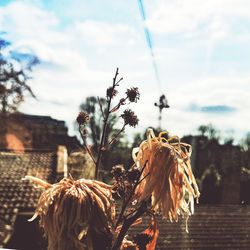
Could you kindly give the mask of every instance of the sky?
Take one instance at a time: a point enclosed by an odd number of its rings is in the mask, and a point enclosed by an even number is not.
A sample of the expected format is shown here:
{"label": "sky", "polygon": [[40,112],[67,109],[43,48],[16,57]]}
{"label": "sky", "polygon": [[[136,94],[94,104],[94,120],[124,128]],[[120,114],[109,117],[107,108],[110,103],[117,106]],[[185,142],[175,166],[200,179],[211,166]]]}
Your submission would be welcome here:
{"label": "sky", "polygon": [[[37,96],[36,100],[28,97],[19,110],[29,114],[48,115],[66,122],[70,135],[78,134],[72,127],[79,110],[79,106],[87,96],[104,96],[111,83],[117,66],[121,75],[124,79],[119,88],[120,98],[127,89],[133,86],[140,88],[141,97],[137,104],[132,104],[131,108],[136,112],[139,118],[139,126],[135,129],[127,129],[128,134],[144,131],[149,126],[158,126],[158,112],[154,104],[163,93],[167,96],[170,108],[163,111],[162,128],[180,136],[191,133],[196,134],[198,125],[211,123],[221,131],[223,137],[235,137],[237,141],[249,132],[250,111],[250,0],[244,0],[143,0],[147,21],[142,21],[137,0],[0,0],[0,31],[5,32],[4,38],[12,42],[13,49],[36,54],[41,62],[32,73],[33,78],[29,83]],[[151,35],[154,53],[161,83],[157,81],[152,63],[152,58],[145,38],[144,27],[147,27]]]}

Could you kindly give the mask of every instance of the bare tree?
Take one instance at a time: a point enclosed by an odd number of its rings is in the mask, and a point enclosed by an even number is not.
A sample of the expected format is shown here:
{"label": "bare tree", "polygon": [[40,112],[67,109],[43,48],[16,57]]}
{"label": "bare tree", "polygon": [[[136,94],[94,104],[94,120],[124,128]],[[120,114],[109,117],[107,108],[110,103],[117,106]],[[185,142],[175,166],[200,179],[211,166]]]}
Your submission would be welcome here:
{"label": "bare tree", "polygon": [[24,101],[25,92],[28,92],[32,97],[36,97],[35,96],[29,85],[27,83],[30,78],[31,78],[30,74],[32,70],[33,66],[39,63],[38,59],[35,55],[27,53],[21,53],[17,51],[11,50],[11,43],[5,40],[0,38],[0,113],[7,113],[16,111],[20,103]]}

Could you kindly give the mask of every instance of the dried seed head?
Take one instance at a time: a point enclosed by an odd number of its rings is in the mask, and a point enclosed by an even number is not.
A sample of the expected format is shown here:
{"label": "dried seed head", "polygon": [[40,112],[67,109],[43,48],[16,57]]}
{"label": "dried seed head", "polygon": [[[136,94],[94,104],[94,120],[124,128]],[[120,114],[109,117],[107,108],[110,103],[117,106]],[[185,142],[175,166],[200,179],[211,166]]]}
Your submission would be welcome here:
{"label": "dried seed head", "polygon": [[77,121],[79,125],[84,125],[89,122],[89,118],[90,119],[88,114],[85,112],[81,111],[78,115],[76,121]]}
{"label": "dried seed head", "polygon": [[126,110],[125,110],[121,116],[123,118],[125,125],[128,125],[132,127],[136,127],[138,124],[139,119],[138,118],[132,110],[128,109]]}
{"label": "dried seed head", "polygon": [[169,107],[168,102],[165,96],[166,95],[161,95],[159,99],[159,103],[154,103],[155,106],[159,107],[160,110],[163,110],[165,108],[169,108],[170,106]]}
{"label": "dried seed head", "polygon": [[131,87],[133,88],[127,89],[126,94],[130,102],[137,102],[139,100],[140,96],[140,94],[137,87]]}
{"label": "dried seed head", "polygon": [[112,176],[113,175],[115,179],[119,178],[123,176],[125,172],[125,170],[123,166],[124,165],[115,165],[117,166],[113,166],[111,172]]}
{"label": "dried seed head", "polygon": [[117,95],[118,91],[112,87],[109,87],[106,92],[107,99],[108,98],[112,98]]}
{"label": "dried seed head", "polygon": [[129,169],[127,173],[127,175],[128,181],[132,182],[136,182],[134,181],[138,180],[139,177],[141,172],[138,168],[131,168],[133,169]]}
{"label": "dried seed head", "polygon": [[121,104],[119,105],[125,105],[126,103],[126,99],[125,98],[121,98],[119,103]]}

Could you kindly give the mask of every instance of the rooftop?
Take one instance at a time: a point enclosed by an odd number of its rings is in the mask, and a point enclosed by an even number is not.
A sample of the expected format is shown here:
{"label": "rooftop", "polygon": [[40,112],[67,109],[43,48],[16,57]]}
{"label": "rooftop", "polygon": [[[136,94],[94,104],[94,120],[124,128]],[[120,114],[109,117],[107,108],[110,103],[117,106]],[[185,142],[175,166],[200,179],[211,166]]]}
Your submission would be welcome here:
{"label": "rooftop", "polygon": [[[185,228],[185,219],[180,219],[176,224],[175,222],[171,223],[158,217],[157,221],[160,231],[156,249],[158,250],[175,249],[243,249],[250,249],[250,206],[232,205],[217,205],[209,206],[201,205],[196,207],[195,208],[195,213],[189,218],[188,225],[189,233],[186,233]],[[141,232],[145,230],[148,224],[148,218],[145,218],[142,224],[134,227],[133,232]]]}
{"label": "rooftop", "polygon": [[29,212],[33,212],[37,203],[39,197],[41,193],[41,189],[36,189],[27,181],[21,180],[27,175],[32,175],[50,182],[54,180],[54,172],[56,165],[56,153],[47,151],[33,151],[22,153],[8,151],[4,152],[0,152],[0,228],[0,247],[5,242],[9,235],[13,230],[16,216],[18,213]]}

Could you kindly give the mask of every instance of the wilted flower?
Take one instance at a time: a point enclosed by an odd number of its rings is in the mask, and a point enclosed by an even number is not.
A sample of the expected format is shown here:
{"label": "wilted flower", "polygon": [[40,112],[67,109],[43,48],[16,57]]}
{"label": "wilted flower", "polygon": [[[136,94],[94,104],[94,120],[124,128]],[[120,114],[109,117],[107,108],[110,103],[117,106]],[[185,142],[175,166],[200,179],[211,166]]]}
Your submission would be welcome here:
{"label": "wilted flower", "polygon": [[127,124],[132,127],[136,127],[138,124],[139,119],[138,118],[132,110],[128,109],[126,110],[125,110],[121,116],[124,120],[125,125],[127,125]]}
{"label": "wilted flower", "polygon": [[117,95],[118,91],[112,87],[109,87],[106,92],[107,99],[108,98],[112,98]]}
{"label": "wilted flower", "polygon": [[[112,237],[112,230],[115,217],[115,208],[112,199],[111,186],[99,181],[82,179],[75,181],[71,179],[64,178],[58,183],[52,185],[34,177],[26,176],[26,178],[32,181],[36,184],[46,189],[42,194],[38,202],[35,214],[31,220],[35,219],[38,216],[40,216],[40,223],[48,239],[48,249],[51,250],[60,249],[64,250],[69,249],[75,249],[77,250],[84,249],[84,245],[82,240],[85,236],[90,239],[95,237],[90,236],[94,233],[98,234],[107,234],[107,237]],[[86,245],[90,244],[88,239]],[[89,245],[87,249],[91,248]]]}
{"label": "wilted flower", "polygon": [[192,173],[190,162],[191,150],[191,146],[185,143],[181,143],[178,137],[173,137],[168,139],[164,138],[164,132],[160,133],[158,137],[156,137],[151,128],[148,132],[148,139],[141,143],[140,147],[133,150],[133,155],[135,162],[138,167],[142,167],[146,164],[145,168],[142,175],[142,178],[149,174],[138,186],[136,192],[136,198],[140,201],[151,197],[152,203],[152,207],[154,210],[162,213],[163,217],[176,220],[181,213],[187,216],[193,213],[194,198],[198,198],[200,194],[194,177]]}
{"label": "wilted flower", "polygon": [[76,121],[77,121],[79,125],[84,125],[89,122],[89,118],[90,120],[88,113],[84,112],[85,111],[81,111],[78,115]]}
{"label": "wilted flower", "polygon": [[133,87],[129,89],[127,89],[126,94],[130,102],[137,102],[140,97],[140,94],[137,87]]}

